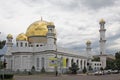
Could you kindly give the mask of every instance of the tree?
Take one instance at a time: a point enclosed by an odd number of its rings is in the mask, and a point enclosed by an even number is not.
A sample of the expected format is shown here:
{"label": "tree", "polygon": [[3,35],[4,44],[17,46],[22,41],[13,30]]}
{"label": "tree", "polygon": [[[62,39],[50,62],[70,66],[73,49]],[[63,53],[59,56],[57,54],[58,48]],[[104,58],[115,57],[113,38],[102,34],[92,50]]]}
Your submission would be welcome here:
{"label": "tree", "polygon": [[115,60],[111,60],[107,59],[106,61],[106,65],[107,64],[105,69],[107,70],[110,69],[114,70],[115,69],[115,65],[113,64],[115,64]]}
{"label": "tree", "polygon": [[115,61],[115,66],[119,72],[120,70],[120,51],[118,52],[116,52],[115,55],[116,60]]}
{"label": "tree", "polygon": [[116,59],[120,59],[120,51],[115,53],[115,57]]}
{"label": "tree", "polygon": [[102,66],[100,69],[102,72],[104,70]]}
{"label": "tree", "polygon": [[86,67],[84,67],[83,72],[84,73],[88,72],[87,71]]}
{"label": "tree", "polygon": [[[0,55],[0,69],[2,69],[6,67],[6,63],[5,65],[4,63],[5,62],[1,61],[1,57],[4,55]],[[2,41],[0,41],[0,49],[2,49],[5,45],[6,41],[4,40]]]}
{"label": "tree", "polygon": [[69,69],[72,73],[73,74],[77,74],[77,72],[79,69],[77,64],[75,63],[73,63],[71,67]]}
{"label": "tree", "polygon": [[45,73],[45,68],[43,67],[42,66],[41,73]]}
{"label": "tree", "polygon": [[5,45],[6,41],[4,40],[2,41],[0,41],[0,49],[2,49]]}
{"label": "tree", "polygon": [[100,57],[95,57],[91,60],[94,61],[100,61]]}
{"label": "tree", "polygon": [[3,63],[4,62],[0,61],[0,69],[3,69]]}
{"label": "tree", "polygon": [[33,66],[32,65],[31,72],[35,72],[35,67]]}

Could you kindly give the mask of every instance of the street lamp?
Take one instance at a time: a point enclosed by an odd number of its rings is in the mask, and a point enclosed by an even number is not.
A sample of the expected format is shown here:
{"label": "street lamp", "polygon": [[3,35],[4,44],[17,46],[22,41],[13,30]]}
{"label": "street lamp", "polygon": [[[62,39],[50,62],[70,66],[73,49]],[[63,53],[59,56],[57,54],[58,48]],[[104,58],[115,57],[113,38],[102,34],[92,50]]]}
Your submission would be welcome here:
{"label": "street lamp", "polygon": [[58,76],[58,62],[57,51],[57,47],[56,50],[56,57],[55,55],[56,61],[56,66],[55,67],[56,71],[55,72],[56,76]]}

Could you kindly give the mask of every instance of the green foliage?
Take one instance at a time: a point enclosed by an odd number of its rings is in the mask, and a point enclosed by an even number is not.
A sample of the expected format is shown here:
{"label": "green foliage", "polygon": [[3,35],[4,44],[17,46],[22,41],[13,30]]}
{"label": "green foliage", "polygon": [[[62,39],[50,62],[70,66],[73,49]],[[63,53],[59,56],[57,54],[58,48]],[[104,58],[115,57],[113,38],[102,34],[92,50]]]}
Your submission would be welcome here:
{"label": "green foliage", "polygon": [[115,60],[108,60],[107,58],[106,63],[107,64],[105,69],[108,70],[109,69],[113,69],[114,70],[115,69],[115,65],[113,64],[115,64]]}
{"label": "green foliage", "polygon": [[120,51],[116,53],[115,54],[115,59],[116,57],[115,63],[115,67],[118,68],[116,69],[120,71]]}
{"label": "green foliage", "polygon": [[93,69],[90,65],[89,67],[89,71],[92,71]]}
{"label": "green foliage", "polygon": [[6,68],[6,65],[7,63],[3,61],[0,61],[0,69]]}
{"label": "green foliage", "polygon": [[88,72],[87,71],[86,67],[84,67],[83,72],[84,73]]}
{"label": "green foliage", "polygon": [[79,69],[77,64],[75,63],[73,63],[71,67],[69,69],[72,73],[73,74],[77,74],[77,72]]}
{"label": "green foliage", "polygon": [[33,66],[32,65],[31,72],[35,72],[35,67]]}
{"label": "green foliage", "polygon": [[119,71],[120,69],[120,59],[116,59],[115,64],[116,62],[116,67]]}
{"label": "green foliage", "polygon": [[115,58],[119,60],[120,60],[120,51],[116,53],[115,54]]}
{"label": "green foliage", "polygon": [[102,72],[104,70],[102,66],[100,69]]}
{"label": "green foliage", "polygon": [[3,63],[4,62],[0,61],[0,69],[3,69],[4,68]]}
{"label": "green foliage", "polygon": [[91,60],[94,61],[100,61],[100,57],[95,57]]}
{"label": "green foliage", "polygon": [[45,73],[45,68],[43,67],[42,66],[41,73]]}
{"label": "green foliage", "polygon": [[2,49],[5,45],[6,41],[4,40],[2,41],[0,41],[0,49]]}
{"label": "green foliage", "polygon": [[[11,74],[4,74],[4,79],[13,79],[13,76],[15,75]],[[3,74],[0,74],[0,79],[3,79]]]}

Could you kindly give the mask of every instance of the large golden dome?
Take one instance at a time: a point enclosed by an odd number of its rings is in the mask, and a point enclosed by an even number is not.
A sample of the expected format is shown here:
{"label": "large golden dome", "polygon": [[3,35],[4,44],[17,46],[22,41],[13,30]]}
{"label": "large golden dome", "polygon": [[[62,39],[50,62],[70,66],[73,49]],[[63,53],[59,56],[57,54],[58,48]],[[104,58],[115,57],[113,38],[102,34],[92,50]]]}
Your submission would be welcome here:
{"label": "large golden dome", "polygon": [[46,36],[47,32],[48,32],[47,25],[55,25],[51,22],[49,22],[41,20],[39,21],[37,21],[31,24],[28,28],[26,32],[26,36],[28,37],[33,36]]}
{"label": "large golden dome", "polygon": [[20,33],[22,34],[19,34],[16,38],[17,41],[27,41],[27,37],[24,33]]}

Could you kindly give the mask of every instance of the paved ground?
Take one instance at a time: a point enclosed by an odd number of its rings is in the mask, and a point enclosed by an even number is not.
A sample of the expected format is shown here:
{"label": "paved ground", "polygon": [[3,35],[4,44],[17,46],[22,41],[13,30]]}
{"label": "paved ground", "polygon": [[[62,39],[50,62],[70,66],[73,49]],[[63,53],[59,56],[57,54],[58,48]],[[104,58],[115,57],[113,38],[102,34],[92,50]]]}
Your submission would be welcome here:
{"label": "paved ground", "polygon": [[23,76],[17,76],[13,77],[16,79],[14,80],[120,80],[120,74],[111,74],[107,75],[101,75],[97,76],[91,75],[67,75],[57,76],[57,77],[53,75],[37,75]]}

